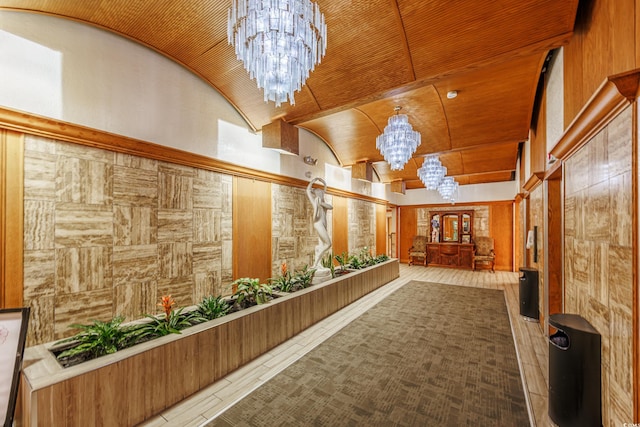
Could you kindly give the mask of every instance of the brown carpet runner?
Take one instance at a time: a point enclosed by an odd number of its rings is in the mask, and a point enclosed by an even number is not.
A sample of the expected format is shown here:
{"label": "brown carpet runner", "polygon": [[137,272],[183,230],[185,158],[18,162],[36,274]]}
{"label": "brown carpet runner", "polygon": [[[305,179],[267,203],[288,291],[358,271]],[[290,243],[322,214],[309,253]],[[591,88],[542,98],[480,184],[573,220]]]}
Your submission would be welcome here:
{"label": "brown carpet runner", "polygon": [[289,367],[210,422],[206,426],[472,426],[529,426],[529,421],[503,291],[412,281],[389,296]]}

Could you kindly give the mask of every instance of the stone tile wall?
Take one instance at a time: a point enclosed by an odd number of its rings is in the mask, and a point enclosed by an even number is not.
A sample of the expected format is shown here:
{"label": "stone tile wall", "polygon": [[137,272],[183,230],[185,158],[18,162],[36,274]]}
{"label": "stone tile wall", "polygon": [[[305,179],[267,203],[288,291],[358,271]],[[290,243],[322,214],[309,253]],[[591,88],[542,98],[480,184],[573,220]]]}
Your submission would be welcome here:
{"label": "stone tile wall", "polygon": [[565,312],[579,314],[588,320],[602,335],[602,378],[603,425],[620,425],[633,419],[633,280],[633,258],[632,153],[632,110],[630,106],[588,143],[565,162],[565,197],[564,201],[565,231]]}
{"label": "stone tile wall", "polygon": [[365,247],[368,247],[372,254],[377,254],[376,249],[376,244],[375,203],[365,201],[356,199],[348,199],[348,228],[349,232],[348,241],[349,254],[356,254]]}
{"label": "stone tile wall", "polygon": [[195,304],[205,295],[227,292],[222,287],[232,281],[232,177],[220,174],[93,148],[36,137],[27,136],[25,144],[24,227],[24,300],[32,309],[28,345],[59,339],[70,334],[69,323],[86,323],[94,319],[107,320],[116,315],[124,315],[129,321],[158,311],[157,302],[161,295],[172,294],[179,306]]}

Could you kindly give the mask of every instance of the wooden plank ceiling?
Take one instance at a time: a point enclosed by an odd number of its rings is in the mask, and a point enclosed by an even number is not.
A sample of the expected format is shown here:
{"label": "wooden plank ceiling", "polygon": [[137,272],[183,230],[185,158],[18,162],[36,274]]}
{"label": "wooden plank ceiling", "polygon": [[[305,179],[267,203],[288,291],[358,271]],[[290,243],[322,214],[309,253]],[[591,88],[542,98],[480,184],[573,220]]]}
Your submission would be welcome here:
{"label": "wooden plank ceiling", "polygon": [[[316,134],[327,143],[344,167],[363,161],[371,161],[381,182],[403,179],[409,189],[422,187],[416,173],[425,154],[438,153],[442,162],[461,185],[512,180],[515,169],[519,144],[527,139],[539,77],[548,52],[568,42],[572,34],[579,0],[511,0],[484,2],[473,0],[394,0],[316,0],[326,18],[328,33],[327,54],[295,98],[295,106],[285,103],[279,108],[264,102],[262,93],[250,79],[226,39],[226,20],[231,0],[156,0],[150,1],[112,0],[0,0],[0,8],[49,14],[82,22],[109,30],[151,47],[181,64],[205,80],[231,102],[253,129],[258,130],[278,117]],[[375,147],[375,139],[383,130],[396,105],[402,106],[414,129],[422,134],[422,143],[413,159],[400,171],[391,171]],[[454,100],[445,96],[450,89],[459,92]]]}

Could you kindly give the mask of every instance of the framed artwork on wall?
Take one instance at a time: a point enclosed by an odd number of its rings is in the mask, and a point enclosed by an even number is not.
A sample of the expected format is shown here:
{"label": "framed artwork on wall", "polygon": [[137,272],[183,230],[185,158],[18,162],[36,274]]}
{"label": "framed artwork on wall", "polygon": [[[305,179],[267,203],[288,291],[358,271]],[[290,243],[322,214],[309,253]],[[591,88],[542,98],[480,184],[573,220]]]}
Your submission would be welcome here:
{"label": "framed artwork on wall", "polygon": [[11,309],[0,309],[0,419],[5,427],[13,425],[13,421],[19,384],[21,367],[26,339],[29,314],[30,308],[13,308]]}

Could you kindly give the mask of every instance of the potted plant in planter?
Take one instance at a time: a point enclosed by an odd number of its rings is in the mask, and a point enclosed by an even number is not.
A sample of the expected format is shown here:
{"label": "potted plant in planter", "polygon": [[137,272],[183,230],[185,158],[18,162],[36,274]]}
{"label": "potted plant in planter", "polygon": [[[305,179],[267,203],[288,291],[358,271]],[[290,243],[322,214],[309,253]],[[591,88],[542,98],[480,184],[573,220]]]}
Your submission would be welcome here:
{"label": "potted plant in planter", "polygon": [[146,333],[136,326],[122,326],[124,316],[118,316],[106,322],[95,320],[90,325],[74,324],[70,325],[71,328],[80,330],[80,332],[70,337],[57,342],[51,350],[60,364],[65,367],[70,366],[105,355],[114,353],[119,350],[135,344],[145,338]]}
{"label": "potted plant in planter", "polygon": [[268,302],[272,297],[272,288],[266,284],[261,284],[258,278],[241,278],[233,281],[232,288],[235,290],[232,296],[234,302],[232,311],[240,310],[251,306]]}
{"label": "potted plant in planter", "polygon": [[229,313],[231,309],[231,306],[228,301],[224,299],[220,295],[215,297],[211,295],[203,298],[203,299],[198,305],[196,309],[200,315],[208,320],[212,320],[223,316]]}
{"label": "potted plant in planter", "polygon": [[349,256],[347,252],[343,252],[342,254],[337,255],[336,254],[334,258],[335,258],[339,265],[339,270],[336,270],[336,275],[341,275],[346,274],[348,273],[347,266],[349,262]]}

